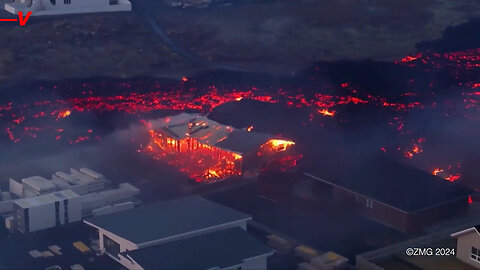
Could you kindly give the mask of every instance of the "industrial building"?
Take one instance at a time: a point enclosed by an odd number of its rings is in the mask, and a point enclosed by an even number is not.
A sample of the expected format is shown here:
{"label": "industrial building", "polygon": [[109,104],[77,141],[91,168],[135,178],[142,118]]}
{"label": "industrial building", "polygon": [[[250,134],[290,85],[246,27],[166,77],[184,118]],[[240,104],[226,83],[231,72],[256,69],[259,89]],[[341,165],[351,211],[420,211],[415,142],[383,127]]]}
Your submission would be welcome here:
{"label": "industrial building", "polygon": [[11,231],[17,230],[23,233],[28,233],[79,221],[83,218],[102,215],[130,209],[141,203],[137,197],[141,191],[128,183],[121,183],[118,188],[105,190],[105,184],[109,182],[100,174],[90,169],[83,168],[79,170],[72,169],[70,174],[56,172],[52,177],[52,181],[39,176],[24,178],[21,183],[10,178],[10,192],[3,192],[1,197],[8,198],[0,203],[3,207],[1,213],[5,220],[5,227]]}
{"label": "industrial building", "polygon": [[178,167],[192,178],[200,182],[212,182],[234,176],[255,177],[265,168],[273,163],[279,163],[280,167],[287,168],[295,166],[299,156],[293,155],[291,149],[295,142],[282,139],[272,135],[253,131],[246,129],[238,129],[218,123],[204,116],[197,114],[182,113],[177,115],[156,120],[150,122],[151,143],[149,148],[156,158],[164,160],[170,164]]}
{"label": "industrial building", "polygon": [[0,192],[0,215],[4,215],[13,212],[13,202],[15,199],[26,198],[42,195],[58,191],[69,189],[80,195],[86,194],[103,190],[109,182],[103,175],[88,168],[82,168],[78,170],[74,169],[70,169],[70,173],[61,172],[61,171],[55,173],[50,180],[40,176],[33,176],[21,179],[20,182],[13,179],[9,179],[9,191]]}
{"label": "industrial building", "polygon": [[32,12],[32,16],[53,15],[83,13],[106,12],[127,11],[131,11],[131,5],[130,1],[126,0],[57,0],[16,0],[10,3],[5,3],[5,10],[13,14],[18,14],[18,12],[23,12],[24,16],[28,12]]}
{"label": "industrial building", "polygon": [[273,254],[272,250],[247,233],[246,231],[238,227],[232,228],[193,237],[150,247],[120,253],[121,260],[126,261],[131,261],[131,266],[126,267],[129,269],[232,269],[267,269],[267,257]]}
{"label": "industrial building", "polygon": [[306,171],[305,175],[317,183],[317,192],[322,193],[323,198],[328,198],[335,202],[346,202],[356,208],[358,212],[373,220],[406,233],[417,231],[440,220],[467,213],[469,205],[469,196],[474,192],[470,189],[448,181],[419,169],[397,162],[381,158],[374,158],[361,161],[343,161],[339,170],[339,163],[328,164],[328,160],[323,164],[319,164],[317,168]]}
{"label": "industrial building", "polygon": [[81,212],[81,196],[70,190],[65,190],[44,195],[28,198],[21,199],[14,201],[14,223],[16,229],[23,233],[27,233],[45,229],[73,222],[80,221],[82,217]]}
{"label": "industrial building", "polygon": [[209,201],[200,197],[189,197],[170,201],[155,203],[141,207],[113,214],[96,217],[84,220],[86,224],[98,231],[98,237],[100,251],[105,253],[128,269],[162,269],[177,269],[173,266],[181,266],[193,269],[221,269],[235,266],[244,269],[266,269],[266,258],[271,255],[272,251],[246,233],[246,222],[252,218],[247,215]]}

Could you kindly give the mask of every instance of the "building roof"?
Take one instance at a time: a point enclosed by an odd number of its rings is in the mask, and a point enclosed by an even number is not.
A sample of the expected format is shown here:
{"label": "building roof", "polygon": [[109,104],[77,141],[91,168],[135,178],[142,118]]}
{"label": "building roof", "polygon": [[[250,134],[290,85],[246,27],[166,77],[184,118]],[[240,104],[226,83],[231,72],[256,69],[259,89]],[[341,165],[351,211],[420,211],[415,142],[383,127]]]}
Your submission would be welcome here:
{"label": "building roof", "polygon": [[194,138],[201,143],[212,146],[216,144],[219,141],[225,138],[234,131],[233,127],[221,124],[198,114],[181,113],[177,115],[167,117],[157,120],[151,122],[153,130],[164,132],[169,136],[179,140],[187,137]]}
{"label": "building roof", "polygon": [[271,255],[273,251],[241,228],[236,227],[173,242],[135,250],[122,253],[123,256],[128,256],[134,260],[144,269],[208,269],[218,267],[223,268],[240,264],[246,259],[261,256]]}
{"label": "building roof", "polygon": [[273,139],[273,136],[269,134],[252,131],[251,132],[244,130],[235,130],[231,135],[224,140],[217,143],[215,146],[224,149],[228,149],[240,153],[247,153],[258,149],[262,145],[269,141],[271,139]]}
{"label": "building roof", "polygon": [[22,179],[22,183],[34,189],[35,191],[40,192],[50,191],[56,189],[56,186],[50,181],[43,177],[39,176],[32,176],[30,177],[24,178]]}
{"label": "building roof", "polygon": [[73,191],[71,190],[64,190],[56,192],[50,193],[43,195],[32,197],[20,199],[14,201],[14,204],[16,204],[22,208],[26,208],[53,203],[53,202],[62,201],[66,199],[70,199],[72,198],[79,197],[79,195]]}
{"label": "building roof", "polygon": [[183,113],[173,116],[171,116],[156,120],[150,122],[153,129],[177,140],[180,140],[188,137],[193,138],[203,144],[209,145],[236,152],[241,154],[255,150],[269,140],[275,138],[271,135],[254,131],[250,132],[245,130],[232,128],[234,127],[221,124],[198,114]]}
{"label": "building roof", "polygon": [[432,174],[396,161],[389,160],[381,157],[354,161],[342,160],[342,162],[328,161],[322,162],[325,164],[318,164],[317,168],[311,170],[307,170],[306,174],[313,177],[318,180],[331,184],[396,208],[405,212],[413,212],[422,210],[446,203],[455,200],[463,198],[467,199],[469,195],[473,193],[471,189],[445,180]]}
{"label": "building roof", "polygon": [[480,225],[476,225],[476,226],[471,227],[455,233],[451,234],[452,237],[457,238],[460,236],[474,232],[480,235]]}
{"label": "building roof", "polygon": [[110,232],[133,243],[138,244],[196,231],[214,227],[220,225],[245,220],[251,219],[250,216],[212,202],[200,197],[196,196],[169,201],[153,203],[145,206],[109,215],[94,217],[85,221],[85,223]]}

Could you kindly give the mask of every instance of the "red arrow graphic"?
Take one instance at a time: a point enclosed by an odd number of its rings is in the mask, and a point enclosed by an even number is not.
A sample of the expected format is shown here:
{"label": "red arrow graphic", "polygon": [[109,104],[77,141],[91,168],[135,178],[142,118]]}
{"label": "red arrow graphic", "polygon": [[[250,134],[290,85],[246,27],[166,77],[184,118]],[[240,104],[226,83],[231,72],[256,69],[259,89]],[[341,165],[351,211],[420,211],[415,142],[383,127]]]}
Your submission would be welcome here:
{"label": "red arrow graphic", "polygon": [[23,16],[23,12],[18,12],[18,19],[0,19],[0,22],[11,22],[18,21],[20,26],[25,26],[30,17],[32,13],[30,10],[24,18]]}

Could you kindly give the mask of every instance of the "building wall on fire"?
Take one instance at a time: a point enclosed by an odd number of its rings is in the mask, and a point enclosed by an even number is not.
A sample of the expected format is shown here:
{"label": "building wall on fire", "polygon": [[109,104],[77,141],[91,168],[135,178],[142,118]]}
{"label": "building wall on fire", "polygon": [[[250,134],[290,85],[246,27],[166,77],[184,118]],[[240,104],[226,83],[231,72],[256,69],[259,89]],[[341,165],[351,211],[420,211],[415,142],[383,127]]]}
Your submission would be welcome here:
{"label": "building wall on fire", "polygon": [[259,157],[258,156],[256,152],[251,152],[243,155],[242,168],[242,174],[247,177],[250,175],[254,176],[258,175],[261,169],[262,165],[261,158]]}
{"label": "building wall on fire", "polygon": [[[156,120],[150,122],[150,132],[151,140],[146,152],[152,155],[157,159],[165,161],[172,166],[179,167],[181,171],[198,182],[210,183],[234,176],[255,177],[263,170],[287,170],[293,168],[301,155],[290,155],[291,149],[295,142],[277,138],[272,135],[245,129],[237,129],[230,126],[224,125],[197,114],[183,113]],[[274,168],[268,168],[269,164]]]}

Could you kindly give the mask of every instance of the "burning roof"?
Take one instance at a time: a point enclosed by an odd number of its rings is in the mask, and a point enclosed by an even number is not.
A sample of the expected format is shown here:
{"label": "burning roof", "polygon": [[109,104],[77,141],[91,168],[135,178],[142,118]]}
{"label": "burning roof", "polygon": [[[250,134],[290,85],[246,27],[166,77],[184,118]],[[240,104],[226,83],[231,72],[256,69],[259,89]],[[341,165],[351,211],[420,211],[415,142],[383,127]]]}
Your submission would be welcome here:
{"label": "burning roof", "polygon": [[[181,113],[177,115],[151,121],[149,126],[152,139],[150,145],[144,148],[144,152],[150,153],[154,158],[167,161],[167,163],[178,168],[182,172],[199,182],[212,182],[234,176],[256,176],[267,167],[284,170],[294,167],[301,155],[291,155],[290,149],[294,142],[277,138],[275,136],[245,129],[236,129],[230,126],[221,124],[198,114]],[[278,163],[277,166],[270,166],[274,163]]]}
{"label": "burning roof", "polygon": [[161,132],[177,140],[181,140],[187,138],[191,138],[202,144],[241,154],[244,154],[256,150],[262,145],[275,138],[273,135],[252,131],[248,131],[245,129],[236,129],[230,126],[221,124],[199,114],[182,113],[177,115],[164,118],[157,120],[151,121],[151,128],[157,132]]}

